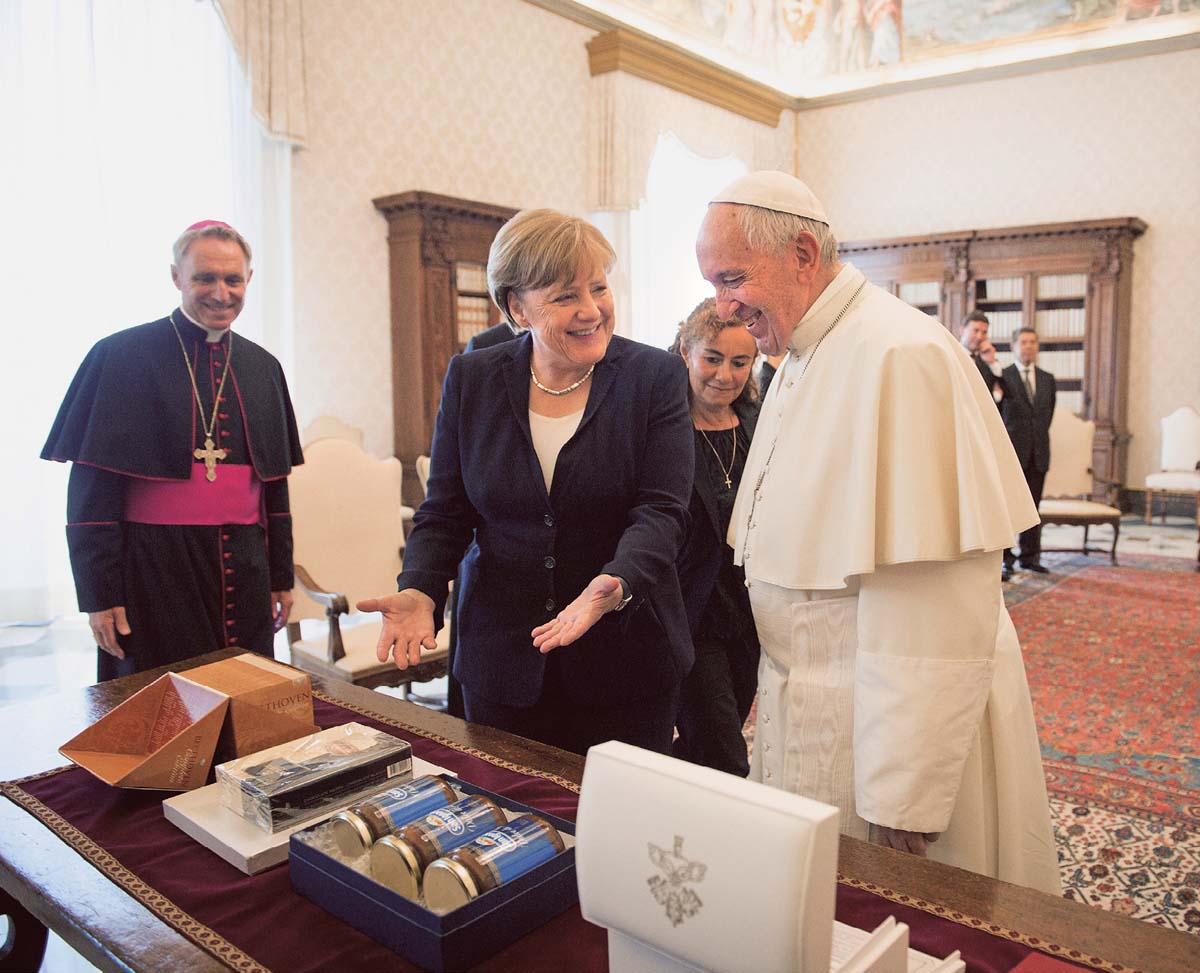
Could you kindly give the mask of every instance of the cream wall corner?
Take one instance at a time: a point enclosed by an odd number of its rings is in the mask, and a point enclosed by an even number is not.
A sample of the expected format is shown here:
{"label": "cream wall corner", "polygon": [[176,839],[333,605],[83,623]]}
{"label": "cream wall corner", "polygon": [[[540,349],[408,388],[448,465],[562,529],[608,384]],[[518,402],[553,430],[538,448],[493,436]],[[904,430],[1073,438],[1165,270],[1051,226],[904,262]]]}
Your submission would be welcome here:
{"label": "cream wall corner", "polygon": [[911,93],[799,113],[798,122],[800,173],[824,201],[840,239],[865,239],[940,231],[1133,215],[1147,221],[1150,230],[1135,243],[1127,422],[1130,433],[1126,483],[1140,488],[1146,474],[1158,468],[1159,418],[1186,401],[1200,406],[1200,181],[1200,113],[1196,109],[1195,81],[1200,75],[1200,51],[1191,50]]}

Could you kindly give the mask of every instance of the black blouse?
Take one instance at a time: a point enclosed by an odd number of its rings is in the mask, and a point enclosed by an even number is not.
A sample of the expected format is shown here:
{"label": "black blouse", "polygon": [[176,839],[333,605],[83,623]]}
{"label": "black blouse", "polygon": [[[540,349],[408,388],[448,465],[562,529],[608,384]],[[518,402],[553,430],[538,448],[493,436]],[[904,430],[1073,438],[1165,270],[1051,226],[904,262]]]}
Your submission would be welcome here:
{"label": "black blouse", "polygon": [[[706,477],[717,502],[719,524],[722,537],[728,533],[735,500],[744,469],[750,443],[744,425],[740,424],[732,429],[716,431],[695,429],[696,477]],[[710,639],[734,638],[742,634],[753,621],[742,568],[733,564],[733,550],[723,544],[721,568],[698,629],[698,637]],[[730,489],[724,488],[727,469],[731,484]]]}

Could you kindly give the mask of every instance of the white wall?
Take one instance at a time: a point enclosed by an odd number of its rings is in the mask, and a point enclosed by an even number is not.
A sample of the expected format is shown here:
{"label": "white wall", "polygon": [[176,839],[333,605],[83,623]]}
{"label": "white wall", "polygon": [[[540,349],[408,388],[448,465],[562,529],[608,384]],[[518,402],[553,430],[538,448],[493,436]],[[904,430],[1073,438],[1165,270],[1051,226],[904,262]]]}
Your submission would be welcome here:
{"label": "white wall", "polygon": [[799,113],[800,174],[823,200],[840,239],[853,240],[952,230],[1137,215],[1150,225],[1135,245],[1128,417],[1131,434],[1126,482],[1136,488],[1157,467],[1160,441],[1158,419],[1186,401],[1200,407],[1200,116],[1196,95],[1200,52],[1193,50],[911,93]]}
{"label": "white wall", "polygon": [[371,203],[371,199],[412,189],[517,207],[537,205],[584,213],[588,66],[584,45],[594,32],[518,0],[442,0],[404,3],[363,0],[324,0],[305,6],[309,128],[308,147],[296,153],[293,172],[294,199],[296,362],[292,385],[301,426],[320,414],[330,413],[366,430],[365,448],[382,456],[392,453],[391,368],[386,222]]}

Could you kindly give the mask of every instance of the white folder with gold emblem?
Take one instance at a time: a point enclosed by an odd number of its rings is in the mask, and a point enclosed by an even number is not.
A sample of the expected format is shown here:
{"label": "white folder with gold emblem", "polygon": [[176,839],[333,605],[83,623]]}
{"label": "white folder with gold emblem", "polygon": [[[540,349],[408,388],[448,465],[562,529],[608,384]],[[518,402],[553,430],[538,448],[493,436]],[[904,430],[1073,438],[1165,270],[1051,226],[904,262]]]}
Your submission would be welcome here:
{"label": "white folder with gold emblem", "polygon": [[889,919],[871,934],[834,921],[838,840],[837,809],[784,791],[613,741],[588,750],[577,819],[576,864],[581,911],[585,919],[608,929],[609,967],[612,973],[740,973],[751,969],[765,973],[961,973],[964,967],[957,953],[942,962],[908,948],[908,927]]}
{"label": "white folder with gold emblem", "polygon": [[829,970],[835,894],[838,829],[836,808],[773,788],[620,743],[610,741],[588,751],[577,821],[576,862],[581,910],[586,920],[609,929],[609,965],[613,973],[636,970],[787,971],[791,973],[825,973]]}

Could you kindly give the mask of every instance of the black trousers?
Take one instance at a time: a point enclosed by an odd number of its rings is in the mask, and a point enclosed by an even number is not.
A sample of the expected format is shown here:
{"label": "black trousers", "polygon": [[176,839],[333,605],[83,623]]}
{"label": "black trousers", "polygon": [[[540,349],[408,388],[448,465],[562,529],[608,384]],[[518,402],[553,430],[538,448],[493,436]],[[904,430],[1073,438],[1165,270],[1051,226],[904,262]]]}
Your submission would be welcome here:
{"label": "black trousers", "polygon": [[[566,646],[548,654],[542,692],[537,702],[531,707],[513,707],[487,699],[463,685],[465,717],[468,722],[487,725],[579,754],[586,754],[589,747],[610,740],[616,740],[660,753],[669,753],[679,695],[679,684],[655,696],[639,698],[611,706],[582,706],[570,700],[562,683],[559,666],[554,658],[555,652],[569,652],[572,647]],[[630,688],[636,685],[637,673],[628,673]]]}
{"label": "black trousers", "polygon": [[747,748],[742,729],[754,701],[760,650],[755,628],[751,625],[742,636],[731,639],[711,639],[698,634],[695,638],[696,661],[684,684],[676,723],[679,734],[672,747],[672,754],[681,759],[743,777],[749,774]]}
{"label": "black trousers", "polygon": [[[1020,563],[1026,565],[1040,562],[1041,552],[1041,522],[1019,534],[1018,543]],[[1039,504],[1042,497],[1046,473],[1026,469],[1024,472],[1035,506]],[[1011,566],[1016,558],[1011,549],[1006,549],[1004,553],[1004,561]]]}

